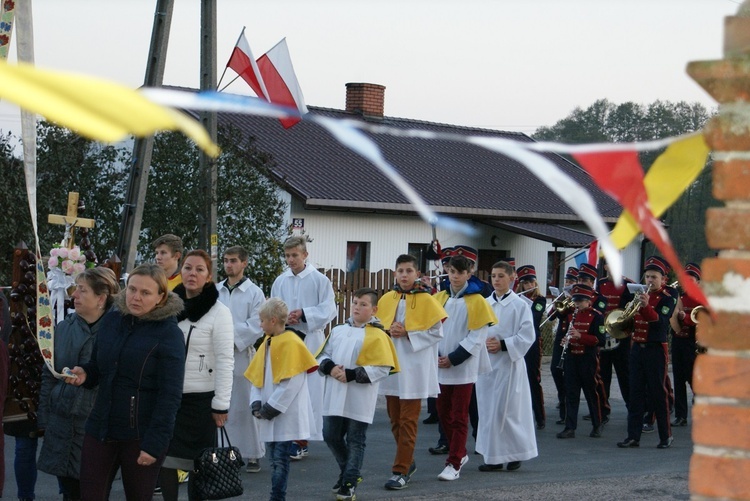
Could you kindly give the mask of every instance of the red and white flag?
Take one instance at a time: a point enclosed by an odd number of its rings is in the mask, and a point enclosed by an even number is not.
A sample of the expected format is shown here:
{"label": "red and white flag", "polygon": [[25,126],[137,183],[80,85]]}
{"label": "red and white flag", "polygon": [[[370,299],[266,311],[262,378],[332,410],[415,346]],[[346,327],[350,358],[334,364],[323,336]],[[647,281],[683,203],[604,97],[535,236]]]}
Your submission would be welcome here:
{"label": "red and white flag", "polygon": [[[297,109],[302,116],[308,112],[301,89],[295,74],[285,39],[283,39],[265,54],[255,61],[243,31],[227,65],[249,84],[258,97],[262,98],[271,103]],[[283,126],[288,129],[301,120],[297,117],[280,119]]]}
{"label": "red and white flag", "polygon": [[598,251],[598,240],[594,240],[589,246],[588,255],[587,260],[588,258],[588,264],[597,267],[599,258]]}

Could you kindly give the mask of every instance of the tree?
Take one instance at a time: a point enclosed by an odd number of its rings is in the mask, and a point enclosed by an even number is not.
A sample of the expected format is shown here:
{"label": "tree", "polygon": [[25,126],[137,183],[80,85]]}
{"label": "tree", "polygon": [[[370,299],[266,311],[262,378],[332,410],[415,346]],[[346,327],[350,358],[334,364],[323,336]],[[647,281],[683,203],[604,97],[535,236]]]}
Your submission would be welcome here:
{"label": "tree", "polygon": [[[81,216],[96,219],[98,225],[89,233],[93,248],[101,256],[114,247],[122,204],[124,161],[128,153],[121,147],[101,144],[81,137],[73,132],[42,120],[37,126],[37,209],[40,250],[47,254],[51,247],[63,239],[64,227],[47,224],[47,214],[64,214],[67,204],[67,193],[71,191],[79,192],[87,210]],[[30,248],[34,245],[33,234],[22,161],[14,155],[12,146],[13,136],[8,134],[0,138],[0,161],[3,171],[4,182],[0,184],[0,199],[7,213],[0,223],[1,258],[3,263],[10,263],[13,249],[18,242],[24,240]],[[4,284],[10,284],[11,270],[3,265],[0,269],[0,280]]]}
{"label": "tree", "polygon": [[[567,117],[548,127],[541,127],[533,135],[534,139],[570,143],[647,141],[699,131],[713,114],[699,103],[673,102],[658,100],[646,106],[630,102],[617,105],[601,98],[586,109],[577,108]],[[676,250],[683,261],[698,261],[712,254],[705,241],[705,212],[708,207],[720,205],[711,195],[711,175],[712,163],[710,159],[701,174],[686,192],[662,217],[667,227]],[[663,150],[644,152],[639,155],[646,172]],[[646,253],[656,253],[655,247],[649,243]]]}
{"label": "tree", "polygon": [[[267,165],[271,160],[269,156],[255,148],[253,138],[244,139],[235,128],[220,128],[217,140],[223,152],[218,159],[217,214],[220,251],[232,245],[243,245],[250,255],[248,275],[268,294],[273,281],[282,271],[282,241],[289,233],[284,220],[286,205],[279,195],[276,185],[270,180]],[[186,249],[196,248],[203,215],[202,190],[203,174],[199,171],[197,147],[183,135],[171,132],[156,134],[139,246],[140,258],[149,258],[153,252],[150,243],[161,234],[173,233],[181,236]]]}

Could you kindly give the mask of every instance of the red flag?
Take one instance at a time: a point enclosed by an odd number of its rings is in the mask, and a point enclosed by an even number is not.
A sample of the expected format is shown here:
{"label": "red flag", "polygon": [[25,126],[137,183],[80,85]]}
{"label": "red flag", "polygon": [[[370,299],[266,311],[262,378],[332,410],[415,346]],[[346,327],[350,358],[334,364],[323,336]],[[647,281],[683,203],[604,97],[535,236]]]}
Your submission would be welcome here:
{"label": "red flag", "polygon": [[596,267],[598,264],[598,240],[594,240],[589,246],[588,257],[588,263]]}
{"label": "red flag", "polygon": [[574,153],[573,155],[589,174],[597,185],[632,214],[645,236],[651,240],[676,272],[680,283],[687,294],[705,306],[709,303],[696,283],[688,277],[675,252],[668,235],[661,223],[652,213],[643,181],[644,175],[636,150],[589,153]]}
{"label": "red flag", "polygon": [[[297,109],[301,115],[305,115],[308,111],[297,79],[292,64],[285,39],[282,39],[279,43],[258,59],[257,64],[268,92],[268,100],[272,103]],[[288,128],[299,122],[300,118],[294,117],[280,120],[283,126]]]}
{"label": "red flag", "polygon": [[[293,68],[285,39],[283,39],[265,54],[256,61],[253,56],[243,30],[227,65],[248,83],[258,97],[271,103],[295,109],[302,115],[308,112],[300,87]],[[279,119],[285,128],[289,128],[300,121],[299,117]]]}
{"label": "red flag", "polygon": [[253,90],[257,96],[268,101],[268,93],[249,45],[244,35],[244,30],[243,30],[228,62],[227,66],[237,73]]}

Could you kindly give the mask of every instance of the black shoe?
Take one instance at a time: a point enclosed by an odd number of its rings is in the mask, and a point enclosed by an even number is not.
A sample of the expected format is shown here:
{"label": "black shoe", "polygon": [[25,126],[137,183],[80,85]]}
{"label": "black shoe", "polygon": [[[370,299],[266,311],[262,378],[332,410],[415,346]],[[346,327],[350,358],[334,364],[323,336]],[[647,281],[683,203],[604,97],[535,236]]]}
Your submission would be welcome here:
{"label": "black shoe", "polygon": [[603,417],[601,423],[603,425],[607,424],[610,420],[609,416],[607,415]]}
{"label": "black shoe", "polygon": [[600,426],[593,429],[589,436],[592,438],[601,438],[602,434],[603,426],[600,425]]}
{"label": "black shoe", "polygon": [[521,466],[521,461],[512,461],[514,462],[509,462],[506,469],[509,471],[514,471],[518,470]]}
{"label": "black shoe", "polygon": [[655,430],[655,428],[653,424],[644,423],[642,426],[642,433],[653,433]]}
{"label": "black shoe", "polygon": [[677,418],[672,422],[672,426],[687,426],[688,422],[687,423],[687,419],[683,418]]}
{"label": "black shoe", "polygon": [[556,421],[555,424],[560,425],[564,425],[565,423],[565,419],[560,419]]}
{"label": "black shoe", "polygon": [[430,454],[437,455],[441,455],[450,453],[449,452],[449,447],[446,445],[439,445],[435,447],[430,447],[428,450]]}
{"label": "black shoe", "polygon": [[479,465],[478,470],[484,472],[494,472],[503,470],[504,466],[501,462],[500,464],[483,464]]}
{"label": "black shoe", "polygon": [[575,430],[567,428],[557,434],[556,436],[560,439],[575,438]]}
{"label": "black shoe", "polygon": [[639,441],[631,438],[626,438],[624,441],[616,443],[619,448],[630,448],[639,447]]}
{"label": "black shoe", "polygon": [[661,441],[660,442],[657,446],[657,448],[662,449],[666,449],[671,447],[673,443],[673,438],[671,435],[668,439]]}
{"label": "black shoe", "polygon": [[591,420],[591,415],[589,414],[590,415],[586,415],[581,419],[589,421]]}
{"label": "black shoe", "polygon": [[537,430],[541,430],[545,429],[546,423],[544,422],[539,422],[541,423],[537,424]]}
{"label": "black shoe", "polygon": [[434,424],[438,423],[439,419],[437,415],[438,414],[430,414],[427,418],[422,421],[423,424]]}

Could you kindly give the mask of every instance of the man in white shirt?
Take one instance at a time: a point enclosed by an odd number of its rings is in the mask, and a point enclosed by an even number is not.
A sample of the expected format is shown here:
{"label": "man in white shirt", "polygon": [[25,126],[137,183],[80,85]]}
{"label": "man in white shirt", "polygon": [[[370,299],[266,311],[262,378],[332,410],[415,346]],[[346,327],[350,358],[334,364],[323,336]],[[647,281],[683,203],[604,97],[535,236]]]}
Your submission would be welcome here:
{"label": "man in white shirt", "polygon": [[265,444],[259,437],[258,420],[254,419],[251,412],[249,398],[251,386],[244,374],[255,352],[254,344],[263,335],[258,314],[259,309],[266,299],[260,288],[243,275],[248,263],[248,253],[242,246],[235,246],[227,249],[224,254],[223,263],[227,279],[217,284],[220,301],[231,310],[234,326],[234,368],[231,400],[226,427],[232,441],[247,458],[247,471],[253,473],[260,471],[259,459],[265,455]]}

